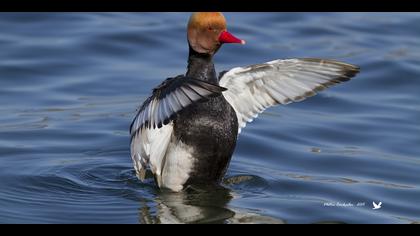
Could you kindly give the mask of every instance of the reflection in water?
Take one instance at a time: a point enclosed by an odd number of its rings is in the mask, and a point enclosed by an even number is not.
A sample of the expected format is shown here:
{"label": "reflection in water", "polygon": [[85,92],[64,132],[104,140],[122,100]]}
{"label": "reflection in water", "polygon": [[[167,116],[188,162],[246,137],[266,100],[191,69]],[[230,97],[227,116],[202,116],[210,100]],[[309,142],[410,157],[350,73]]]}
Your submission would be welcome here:
{"label": "reflection in water", "polygon": [[222,186],[213,186],[190,186],[183,191],[178,193],[163,190],[157,195],[155,200],[156,206],[145,206],[139,209],[139,223],[146,224],[171,224],[190,223],[194,224],[209,223],[229,223],[233,224],[246,223],[252,223],[257,224],[261,223],[276,224],[284,223],[284,221],[266,216],[262,216],[255,213],[247,212],[243,210],[228,208],[228,204],[233,198],[233,191]]}
{"label": "reflection in water", "polygon": [[163,190],[157,195],[155,201],[158,206],[150,208],[149,206],[140,209],[139,223],[167,223],[171,224],[184,223],[222,223],[226,220],[234,216],[234,212],[226,208],[227,203],[233,198],[229,189],[219,186],[195,186],[193,187],[189,187],[182,192],[176,193]]}

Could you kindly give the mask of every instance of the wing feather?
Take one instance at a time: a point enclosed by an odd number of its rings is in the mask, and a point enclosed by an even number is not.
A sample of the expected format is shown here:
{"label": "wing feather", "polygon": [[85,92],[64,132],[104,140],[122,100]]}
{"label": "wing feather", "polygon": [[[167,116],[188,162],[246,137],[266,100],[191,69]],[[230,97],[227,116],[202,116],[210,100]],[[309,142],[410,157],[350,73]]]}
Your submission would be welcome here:
{"label": "wing feather", "polygon": [[226,89],[217,85],[209,83],[205,81],[195,79],[183,76],[176,76],[178,77],[168,79],[152,91],[154,93],[143,103],[130,127],[130,132],[132,136],[142,128],[146,128],[151,129],[160,128],[164,125],[168,124],[175,116],[178,112],[192,104],[204,100],[209,97],[221,95]]}
{"label": "wing feather", "polygon": [[219,84],[227,89],[223,94],[225,98],[232,106],[236,112],[239,124],[238,135],[245,126],[247,122],[251,122],[259,113],[272,106],[280,104],[286,105],[292,102],[298,102],[315,95],[316,93],[329,87],[349,80],[359,72],[359,67],[338,61],[312,58],[305,58],[303,59],[296,59],[276,60],[261,64],[234,68],[226,72],[222,72]]}

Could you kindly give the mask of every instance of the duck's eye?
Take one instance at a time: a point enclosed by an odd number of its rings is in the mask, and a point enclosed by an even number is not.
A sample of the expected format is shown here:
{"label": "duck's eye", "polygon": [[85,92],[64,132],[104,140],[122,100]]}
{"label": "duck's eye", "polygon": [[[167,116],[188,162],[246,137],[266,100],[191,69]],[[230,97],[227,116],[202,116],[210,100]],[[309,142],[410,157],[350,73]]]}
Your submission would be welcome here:
{"label": "duck's eye", "polygon": [[213,29],[210,25],[208,28],[209,31],[213,31]]}

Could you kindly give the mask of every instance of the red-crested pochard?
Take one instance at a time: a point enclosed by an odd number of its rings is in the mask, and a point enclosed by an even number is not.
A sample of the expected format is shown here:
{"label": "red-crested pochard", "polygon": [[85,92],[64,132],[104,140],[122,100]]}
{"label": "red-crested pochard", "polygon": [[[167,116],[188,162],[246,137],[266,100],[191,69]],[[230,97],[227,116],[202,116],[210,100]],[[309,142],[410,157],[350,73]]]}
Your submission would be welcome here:
{"label": "red-crested pochard", "polygon": [[189,46],[188,68],[186,74],[167,79],[153,90],[152,94],[141,106],[130,127],[131,141],[131,155],[137,175],[140,179],[144,180],[147,168],[151,170],[159,187],[179,191],[192,184],[218,184],[225,174],[235,148],[238,136],[244,127],[266,109],[275,105],[301,101],[328,87],[347,81],[359,72],[359,68],[353,65],[332,60],[311,58],[276,60],[260,64],[234,68],[217,76],[212,58],[224,43],[246,44],[244,40],[240,40],[227,31],[225,17],[220,12],[202,12],[192,14],[188,23],[187,33]]}

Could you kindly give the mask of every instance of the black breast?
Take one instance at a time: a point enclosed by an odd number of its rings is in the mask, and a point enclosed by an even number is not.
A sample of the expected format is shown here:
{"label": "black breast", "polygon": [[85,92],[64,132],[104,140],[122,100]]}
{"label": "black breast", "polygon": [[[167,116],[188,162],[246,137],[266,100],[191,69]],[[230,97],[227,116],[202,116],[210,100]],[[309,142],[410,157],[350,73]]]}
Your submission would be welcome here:
{"label": "black breast", "polygon": [[195,159],[194,166],[186,185],[200,183],[217,183],[221,181],[227,169],[236,145],[238,127],[238,123],[235,111],[225,99],[222,95],[217,97],[211,98],[207,101],[195,104],[183,110],[177,117],[174,123],[174,134],[177,139],[194,148],[193,156]]}

